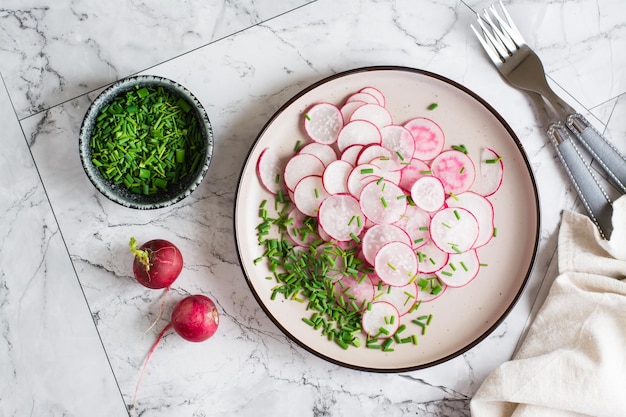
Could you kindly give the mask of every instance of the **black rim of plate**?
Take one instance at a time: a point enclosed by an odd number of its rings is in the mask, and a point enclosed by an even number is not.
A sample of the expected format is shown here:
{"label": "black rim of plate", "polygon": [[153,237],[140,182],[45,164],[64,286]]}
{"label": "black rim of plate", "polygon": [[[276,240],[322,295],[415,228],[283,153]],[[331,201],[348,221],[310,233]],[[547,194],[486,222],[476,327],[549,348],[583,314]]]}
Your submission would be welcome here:
{"label": "black rim of plate", "polygon": [[[278,109],[263,127],[251,146],[244,161],[239,178],[235,197],[234,214],[233,218],[237,253],[243,274],[250,289],[261,308],[270,319],[287,337],[312,354],[329,362],[347,368],[362,371],[378,373],[395,373],[413,371],[432,367],[446,362],[465,353],[477,345],[490,335],[506,318],[517,303],[526,286],[535,262],[538,246],[541,218],[540,220],[539,200],[536,182],[526,153],[519,139],[507,122],[493,107],[478,95],[464,86],[452,80],[438,74],[415,68],[400,66],[368,66],[345,71],[327,77],[314,83],[302,90],[290,99]],[[513,140],[519,151],[528,170],[533,190],[537,220],[535,227],[535,239],[531,258],[521,286],[510,304],[492,326],[464,347],[446,356],[434,361],[418,365],[398,368],[375,368],[355,365],[343,362],[322,353],[312,348],[289,332],[270,312],[262,299],[255,289],[250,278],[246,273],[243,264],[242,255],[239,247],[237,225],[237,205],[240,192],[240,185],[251,155],[259,141],[269,127],[281,113],[298,99],[310,91],[330,81],[357,73],[370,72],[375,71],[399,71],[416,73],[442,81],[456,88],[470,96],[487,109],[499,122],[505,129]]]}

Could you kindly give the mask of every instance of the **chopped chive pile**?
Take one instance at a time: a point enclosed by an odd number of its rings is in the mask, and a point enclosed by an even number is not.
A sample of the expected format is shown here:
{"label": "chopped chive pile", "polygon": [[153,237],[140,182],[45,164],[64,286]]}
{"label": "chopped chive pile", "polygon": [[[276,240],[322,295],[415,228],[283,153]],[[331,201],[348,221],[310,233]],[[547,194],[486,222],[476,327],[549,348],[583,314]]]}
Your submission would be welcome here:
{"label": "chopped chive pile", "polygon": [[162,87],[138,87],[114,98],[112,102],[103,107],[96,119],[90,142],[93,164],[97,167],[104,178],[118,184],[122,184],[132,192],[139,194],[154,194],[161,190],[167,190],[188,175],[194,172],[200,162],[204,140],[197,117],[188,102]]}

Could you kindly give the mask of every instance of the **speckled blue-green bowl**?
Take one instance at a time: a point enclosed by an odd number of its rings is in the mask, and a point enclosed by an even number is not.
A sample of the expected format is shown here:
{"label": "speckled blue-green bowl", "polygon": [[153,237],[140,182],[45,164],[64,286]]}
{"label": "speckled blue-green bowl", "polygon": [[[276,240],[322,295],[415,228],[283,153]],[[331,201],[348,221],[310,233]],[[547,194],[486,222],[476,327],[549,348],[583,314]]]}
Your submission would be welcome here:
{"label": "speckled blue-green bowl", "polygon": [[[213,148],[213,135],[211,125],[206,112],[197,98],[188,90],[176,82],[166,78],[150,75],[139,75],[125,78],[113,84],[103,91],[94,101],[89,108],[84,118],[79,135],[79,150],[81,163],[89,179],[98,191],[109,199],[123,206],[136,209],[156,209],[166,207],[178,202],[191,194],[203,180],[207,172],[212,158]],[[196,169],[174,184],[169,185],[167,190],[160,190],[153,194],[139,194],[131,191],[123,184],[116,184],[111,180],[106,179],[92,161],[92,153],[90,145],[90,139],[98,116],[102,108],[109,104],[118,96],[136,88],[137,87],[162,87],[180,98],[184,99],[191,107],[197,117],[204,141],[200,150],[201,157]],[[187,155],[188,159],[194,155]]]}

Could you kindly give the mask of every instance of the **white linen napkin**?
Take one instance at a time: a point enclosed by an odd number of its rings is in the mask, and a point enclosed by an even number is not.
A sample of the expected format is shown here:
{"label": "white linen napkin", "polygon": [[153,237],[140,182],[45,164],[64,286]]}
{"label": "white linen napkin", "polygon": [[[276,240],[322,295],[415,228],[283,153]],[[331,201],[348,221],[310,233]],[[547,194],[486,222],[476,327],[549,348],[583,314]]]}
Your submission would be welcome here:
{"label": "white linen napkin", "polygon": [[614,228],[610,241],[603,241],[589,217],[567,211],[563,212],[558,243],[558,264],[559,274],[514,358],[500,366],[487,377],[470,403],[472,417],[523,417],[626,416],[626,279],[626,226],[626,195],[614,202],[613,222]]}

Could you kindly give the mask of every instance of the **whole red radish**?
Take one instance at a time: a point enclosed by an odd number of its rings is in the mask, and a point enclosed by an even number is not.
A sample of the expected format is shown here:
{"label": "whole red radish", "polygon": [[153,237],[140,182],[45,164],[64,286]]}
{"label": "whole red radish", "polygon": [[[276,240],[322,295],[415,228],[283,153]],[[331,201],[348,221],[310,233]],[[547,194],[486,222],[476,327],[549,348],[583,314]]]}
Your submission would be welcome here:
{"label": "whole red radish", "polygon": [[134,254],[133,271],[136,280],[147,288],[156,289],[168,288],[178,277],[182,271],[183,263],[183,258],[179,249],[173,244],[167,240],[159,239],[151,240],[138,247],[135,238],[131,238],[129,244],[131,252]]}

